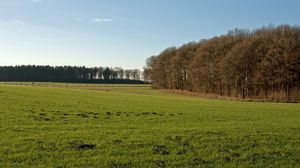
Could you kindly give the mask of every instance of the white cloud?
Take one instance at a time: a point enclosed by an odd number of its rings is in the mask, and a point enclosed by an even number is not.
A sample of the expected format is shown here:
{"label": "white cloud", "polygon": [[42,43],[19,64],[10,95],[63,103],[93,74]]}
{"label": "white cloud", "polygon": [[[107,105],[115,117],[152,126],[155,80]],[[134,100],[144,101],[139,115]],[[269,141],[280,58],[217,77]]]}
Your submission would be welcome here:
{"label": "white cloud", "polygon": [[25,23],[24,21],[16,20],[12,22],[15,24],[22,25],[26,24]]}
{"label": "white cloud", "polygon": [[31,2],[36,3],[41,3],[43,1],[39,0],[31,0]]}
{"label": "white cloud", "polygon": [[111,22],[114,20],[110,19],[103,19],[99,18],[95,18],[90,21],[92,22],[100,23],[107,22]]}

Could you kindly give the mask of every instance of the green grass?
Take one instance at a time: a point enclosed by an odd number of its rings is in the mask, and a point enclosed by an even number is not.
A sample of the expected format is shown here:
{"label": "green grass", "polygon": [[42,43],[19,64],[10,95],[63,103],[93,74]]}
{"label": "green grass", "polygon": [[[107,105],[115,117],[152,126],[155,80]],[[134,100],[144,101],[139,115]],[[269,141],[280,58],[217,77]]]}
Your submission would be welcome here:
{"label": "green grass", "polygon": [[[196,97],[170,94],[151,89],[146,85],[100,85],[39,83],[35,84],[27,83],[16,83],[20,84],[0,84],[0,167],[300,167],[300,104],[282,104],[209,100]],[[83,146],[88,144],[97,146]]]}

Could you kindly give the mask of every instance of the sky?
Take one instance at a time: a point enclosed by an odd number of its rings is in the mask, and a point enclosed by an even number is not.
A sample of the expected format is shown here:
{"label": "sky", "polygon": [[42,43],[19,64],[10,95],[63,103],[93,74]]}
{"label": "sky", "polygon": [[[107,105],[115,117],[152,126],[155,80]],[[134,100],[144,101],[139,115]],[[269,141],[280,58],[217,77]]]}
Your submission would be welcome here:
{"label": "sky", "polygon": [[145,60],[152,55],[156,55],[168,47],[174,46],[178,47],[186,43],[225,34],[230,30],[236,28],[247,28],[252,30],[263,26],[285,24],[300,25],[300,0],[295,0],[0,0],[0,65],[51,65],[55,66],[64,65],[71,65],[92,67],[97,66],[106,66],[113,67],[120,66],[126,68],[142,68],[145,64]]}

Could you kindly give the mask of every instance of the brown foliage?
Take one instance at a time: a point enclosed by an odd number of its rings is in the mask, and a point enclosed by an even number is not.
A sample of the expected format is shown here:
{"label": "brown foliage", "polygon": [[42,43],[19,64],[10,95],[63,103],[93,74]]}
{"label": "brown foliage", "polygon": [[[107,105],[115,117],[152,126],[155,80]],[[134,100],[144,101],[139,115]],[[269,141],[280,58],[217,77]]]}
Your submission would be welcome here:
{"label": "brown foliage", "polygon": [[300,78],[300,29],[298,26],[283,25],[276,27],[265,27],[251,32],[247,30],[236,29],[225,35],[206,40],[186,44],[178,48],[173,47],[167,49],[157,56],[153,56],[147,60],[146,73],[154,88],[184,90],[200,93],[210,94],[247,99],[260,99],[283,102],[299,102]]}

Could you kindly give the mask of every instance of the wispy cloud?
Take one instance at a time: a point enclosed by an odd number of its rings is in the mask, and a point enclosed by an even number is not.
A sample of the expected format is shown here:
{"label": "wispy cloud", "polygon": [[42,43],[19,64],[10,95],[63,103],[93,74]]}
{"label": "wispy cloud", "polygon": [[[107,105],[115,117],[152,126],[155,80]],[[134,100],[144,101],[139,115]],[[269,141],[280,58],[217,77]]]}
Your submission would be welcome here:
{"label": "wispy cloud", "polygon": [[42,3],[42,1],[40,0],[31,0],[31,2],[36,3]]}
{"label": "wispy cloud", "polygon": [[91,22],[100,23],[107,22],[111,22],[114,20],[110,19],[103,19],[99,18],[95,18],[91,20]]}
{"label": "wispy cloud", "polygon": [[81,18],[75,18],[74,20],[78,22],[83,22],[85,20]]}
{"label": "wispy cloud", "polygon": [[25,22],[20,20],[16,20],[12,22],[13,24],[24,25],[25,23]]}

